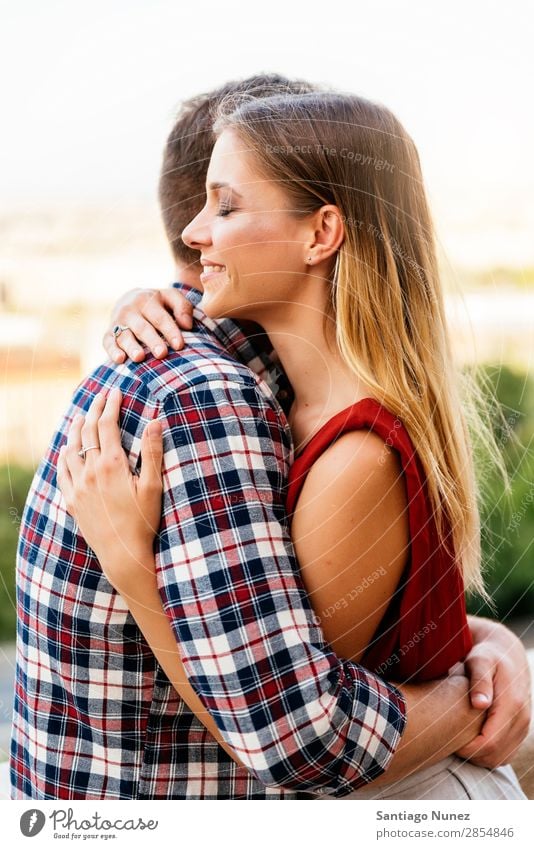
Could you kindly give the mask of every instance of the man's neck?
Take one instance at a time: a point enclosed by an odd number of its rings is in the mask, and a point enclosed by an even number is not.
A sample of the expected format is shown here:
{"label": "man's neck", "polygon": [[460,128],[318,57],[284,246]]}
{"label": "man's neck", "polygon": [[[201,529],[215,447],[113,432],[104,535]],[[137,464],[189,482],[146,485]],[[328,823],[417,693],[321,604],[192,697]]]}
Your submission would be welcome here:
{"label": "man's neck", "polygon": [[175,279],[180,282],[203,293],[203,288],[200,279],[200,268],[198,264],[187,264],[175,263]]}

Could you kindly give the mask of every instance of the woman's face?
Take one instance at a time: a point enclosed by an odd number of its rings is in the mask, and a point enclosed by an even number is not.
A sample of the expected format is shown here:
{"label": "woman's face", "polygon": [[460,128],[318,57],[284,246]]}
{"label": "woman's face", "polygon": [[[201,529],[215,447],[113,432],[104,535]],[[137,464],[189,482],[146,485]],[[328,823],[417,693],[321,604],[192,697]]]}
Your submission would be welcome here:
{"label": "woman's face", "polygon": [[281,187],[261,174],[256,166],[254,155],[246,150],[238,135],[231,130],[225,130],[215,144],[207,175],[207,197],[205,206],[181,234],[186,245],[201,252],[203,297],[201,307],[212,318],[227,316],[258,321],[297,302],[307,275],[306,246],[313,228],[306,218],[296,216],[290,209],[290,200]]}

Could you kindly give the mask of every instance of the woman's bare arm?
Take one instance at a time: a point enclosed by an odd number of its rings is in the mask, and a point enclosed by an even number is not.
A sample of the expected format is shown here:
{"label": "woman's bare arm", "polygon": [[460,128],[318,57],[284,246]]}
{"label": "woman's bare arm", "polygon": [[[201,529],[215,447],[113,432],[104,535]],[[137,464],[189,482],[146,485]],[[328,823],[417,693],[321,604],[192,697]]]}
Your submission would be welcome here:
{"label": "woman's bare arm", "polygon": [[360,430],[346,433],[320,457],[309,472],[300,495],[292,522],[291,533],[304,583],[327,640],[339,656],[358,661],[369,643],[399,582],[409,554],[409,539],[407,501],[404,479],[397,454],[387,448],[382,440],[371,431]]}
{"label": "woman's bare arm", "polygon": [[[153,564],[141,578],[129,589],[123,588],[120,592],[139,628],[171,684],[191,710],[236,763],[242,765],[235,752],[225,743],[215,722],[191,686],[182,663],[176,639],[170,621],[165,613],[157,585]],[[152,552],[147,552],[146,559],[154,558]]]}

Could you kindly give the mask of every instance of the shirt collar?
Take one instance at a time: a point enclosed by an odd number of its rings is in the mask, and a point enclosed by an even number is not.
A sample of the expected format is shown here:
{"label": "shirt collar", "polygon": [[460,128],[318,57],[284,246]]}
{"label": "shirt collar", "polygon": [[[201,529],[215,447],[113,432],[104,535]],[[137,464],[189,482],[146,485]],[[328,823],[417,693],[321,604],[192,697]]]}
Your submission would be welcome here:
{"label": "shirt collar", "polygon": [[258,354],[248,338],[243,332],[239,324],[231,319],[226,318],[220,319],[213,319],[207,316],[199,304],[203,293],[188,284],[179,281],[172,284],[173,288],[178,288],[194,306],[193,314],[194,318],[213,334],[224,346],[227,351],[235,358],[240,360],[248,365],[256,358]]}
{"label": "shirt collar", "polygon": [[202,292],[199,290],[187,284],[180,281],[176,281],[171,284],[173,288],[175,288],[183,292],[184,296],[196,306],[197,306],[200,301],[202,297]]}

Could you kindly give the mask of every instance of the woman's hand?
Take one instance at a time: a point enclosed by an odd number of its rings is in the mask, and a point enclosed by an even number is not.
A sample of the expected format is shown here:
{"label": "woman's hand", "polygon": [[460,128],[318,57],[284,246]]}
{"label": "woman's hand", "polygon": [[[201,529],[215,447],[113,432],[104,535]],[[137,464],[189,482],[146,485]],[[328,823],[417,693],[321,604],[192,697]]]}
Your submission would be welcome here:
{"label": "woman's hand", "polygon": [[[140,343],[145,344],[156,358],[164,358],[168,352],[167,344],[177,351],[185,345],[181,330],[190,330],[193,324],[192,314],[194,305],[178,289],[170,287],[166,289],[134,289],[126,293],[116,304],[111,314],[110,325],[103,338],[103,345],[110,358],[117,363],[123,363],[128,355],[134,362],[142,362],[145,358],[145,353]],[[128,328],[115,337],[112,330],[117,324]]]}
{"label": "woman's hand", "polygon": [[[153,542],[161,521],[162,478],[161,471],[163,450],[161,423],[157,420],[150,422],[143,431],[141,447],[142,465],[139,477],[130,472],[126,454],[122,448],[118,423],[122,396],[118,389],[114,389],[106,396],[100,392],[94,399],[86,417],[80,415],[75,418],[69,432],[67,443],[60,450],[57,469],[58,485],[63,495],[67,510],[76,521],[87,543],[94,551],[110,583],[119,591],[126,577],[131,584],[131,571],[137,566],[146,571],[146,562],[154,563]],[[84,460],[79,454],[82,446],[87,449]]]}

